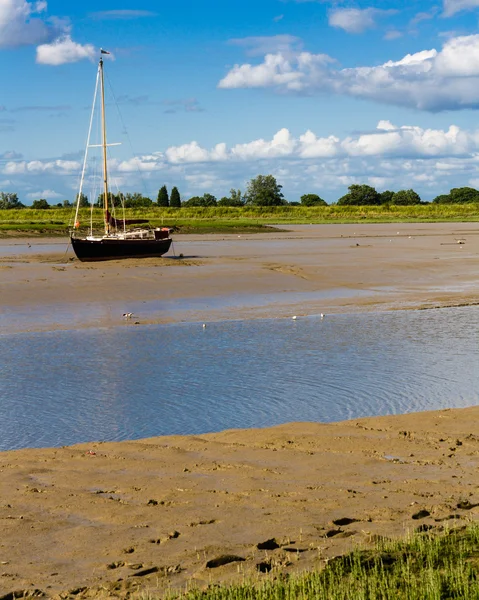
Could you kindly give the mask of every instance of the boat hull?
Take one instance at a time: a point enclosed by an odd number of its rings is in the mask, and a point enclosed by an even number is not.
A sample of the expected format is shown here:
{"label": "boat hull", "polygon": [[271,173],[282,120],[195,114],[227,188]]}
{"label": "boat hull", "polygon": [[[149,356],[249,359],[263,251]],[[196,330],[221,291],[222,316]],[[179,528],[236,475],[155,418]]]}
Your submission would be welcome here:
{"label": "boat hull", "polygon": [[99,240],[89,240],[85,238],[79,238],[71,237],[71,241],[73,249],[78,259],[85,262],[94,261],[113,260],[133,258],[159,257],[168,252],[172,242],[172,238],[160,239],[123,239],[107,238]]}

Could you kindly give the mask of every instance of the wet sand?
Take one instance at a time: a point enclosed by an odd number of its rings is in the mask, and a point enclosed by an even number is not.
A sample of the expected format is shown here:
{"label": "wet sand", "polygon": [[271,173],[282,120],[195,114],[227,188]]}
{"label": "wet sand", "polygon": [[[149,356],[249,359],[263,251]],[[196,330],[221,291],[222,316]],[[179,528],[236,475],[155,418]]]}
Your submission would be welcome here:
{"label": "wet sand", "polygon": [[[422,527],[439,529],[479,518],[479,438],[476,425],[479,407],[328,424],[298,423],[261,430],[229,431],[201,436],[169,437],[118,443],[95,443],[54,449],[13,451],[0,454],[0,519],[3,527],[0,543],[0,598],[21,590],[41,590],[46,597],[125,597],[137,590],[155,592],[243,579],[245,574],[260,578],[277,573],[316,568],[358,544],[368,546],[380,537],[398,537]],[[2,333],[74,327],[116,326],[206,319],[274,317],[330,312],[414,308],[478,303],[479,235],[475,224],[405,224],[401,225],[359,225],[289,226],[290,231],[256,235],[179,236],[174,245],[175,257],[90,264],[74,261],[59,240],[0,240],[0,325]],[[136,316],[127,322],[120,315],[132,309]]]}
{"label": "wet sand", "polygon": [[477,261],[479,254],[479,227],[473,223],[399,224],[288,226],[288,232],[248,235],[183,235],[175,238],[172,252],[164,258],[90,263],[81,263],[74,258],[66,240],[0,240],[0,330],[6,332],[124,325],[121,315],[127,311],[135,314],[134,322],[141,324],[238,318],[277,317],[318,313],[429,307],[476,303],[478,299]]}
{"label": "wet sand", "polygon": [[465,524],[479,517],[479,438],[476,425],[479,413],[478,407],[390,417],[370,418],[334,424],[295,423],[262,430],[239,430],[201,436],[167,437],[128,442],[92,444],[55,449],[11,451],[0,454],[1,488],[0,594],[37,588],[50,597],[96,597],[123,597],[136,590],[155,592],[219,582],[241,581],[245,575],[260,578],[279,573],[321,568],[328,560],[358,545],[368,547],[381,537],[394,538],[418,530],[436,531]]}

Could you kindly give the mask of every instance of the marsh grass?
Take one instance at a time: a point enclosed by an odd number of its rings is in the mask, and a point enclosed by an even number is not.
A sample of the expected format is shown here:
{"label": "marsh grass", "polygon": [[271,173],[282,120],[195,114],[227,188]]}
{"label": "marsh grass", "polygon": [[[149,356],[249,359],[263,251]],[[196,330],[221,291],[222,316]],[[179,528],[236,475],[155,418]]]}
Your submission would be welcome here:
{"label": "marsh grass", "polygon": [[205,591],[193,590],[181,596],[168,595],[169,599],[178,598],[185,600],[310,600],[314,599],[329,600],[449,600],[456,599],[479,600],[479,526],[474,524],[457,530],[445,531],[439,534],[417,534],[403,541],[391,541],[379,543],[373,550],[357,550],[348,555],[331,560],[322,570],[299,575],[289,575],[278,572],[274,578],[268,577],[263,582],[259,579],[230,587],[212,586]]}
{"label": "marsh grass", "polygon": [[[363,207],[334,205],[322,207],[284,206],[278,207],[244,207],[240,208],[224,207],[192,208],[162,208],[155,206],[145,209],[126,209],[126,218],[147,218],[153,226],[173,226],[180,232],[249,232],[264,231],[267,226],[273,224],[353,223],[420,222],[479,221],[479,203],[468,204],[400,206],[371,206]],[[66,234],[73,219],[72,209],[56,208],[41,210],[26,208],[18,210],[0,210],[0,232],[15,231]],[[81,209],[79,219],[82,227],[87,227],[90,222],[90,209]],[[102,214],[95,210],[94,219],[94,226],[102,228]]]}

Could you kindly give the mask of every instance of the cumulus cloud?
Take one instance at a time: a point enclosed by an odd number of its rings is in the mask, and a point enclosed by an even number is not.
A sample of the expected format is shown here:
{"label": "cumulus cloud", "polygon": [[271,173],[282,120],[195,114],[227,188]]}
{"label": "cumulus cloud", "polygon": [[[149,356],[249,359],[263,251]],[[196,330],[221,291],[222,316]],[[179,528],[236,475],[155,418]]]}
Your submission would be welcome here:
{"label": "cumulus cloud", "polygon": [[74,42],[69,35],[64,35],[51,43],[39,45],[37,49],[36,63],[57,66],[63,64],[77,62],[86,58],[87,59],[93,60],[97,52],[95,48],[91,44],[83,45]]}
{"label": "cumulus cloud", "polygon": [[229,44],[245,48],[247,56],[257,56],[269,53],[280,52],[283,54],[287,54],[291,52],[300,50],[302,47],[302,40],[298,37],[287,34],[272,36],[253,36],[242,38],[236,38],[228,41]]}
{"label": "cumulus cloud", "polygon": [[47,3],[42,0],[34,2],[29,2],[25,0],[1,0],[0,5],[0,48],[16,47],[41,43],[49,41],[59,34],[58,23],[54,21],[47,22],[45,19],[39,18],[47,10]]}
{"label": "cumulus cloud", "polygon": [[48,161],[42,161],[38,160],[28,161],[16,161],[18,162],[9,161],[2,167],[1,172],[8,175],[49,173],[61,175],[67,175],[80,173],[81,162],[64,160],[58,159],[60,160]]}
{"label": "cumulus cloud", "polygon": [[165,153],[167,160],[171,163],[194,163],[225,160],[227,159],[226,148],[226,144],[222,143],[217,144],[213,149],[209,151],[203,148],[195,141],[179,146],[174,146],[167,149]]}
{"label": "cumulus cloud", "polygon": [[101,20],[129,20],[133,19],[149,17],[154,17],[158,14],[147,10],[129,10],[127,9],[123,10],[119,10],[115,10],[101,11],[90,13],[90,18]]}
{"label": "cumulus cloud", "polygon": [[3,160],[17,160],[23,158],[22,154],[19,153],[15,151],[11,150],[12,151],[6,151],[1,154],[0,155],[0,159]]}
{"label": "cumulus cloud", "polygon": [[168,148],[164,154],[167,161],[174,164],[185,163],[197,163],[227,161],[246,161],[279,158],[305,159],[370,156],[383,157],[418,157],[463,156],[479,150],[479,132],[467,132],[452,124],[447,130],[433,129],[426,129],[416,126],[403,126],[397,127],[389,121],[380,120],[375,131],[341,139],[335,136],[319,137],[310,130],[296,138],[285,128],[278,131],[270,140],[258,139],[247,143],[235,145],[228,149],[225,143],[218,144],[211,150],[202,147],[195,141],[188,144]]}
{"label": "cumulus cloud", "polygon": [[[295,135],[286,128],[281,129],[269,139],[261,138],[229,146],[221,142],[208,149],[196,141],[168,148],[164,151],[141,155],[132,160],[110,159],[109,166],[112,177],[122,191],[133,191],[142,185],[141,180],[150,180],[154,191],[161,181],[175,181],[170,185],[179,185],[183,195],[208,191],[220,197],[232,187],[244,189],[245,182],[258,173],[272,173],[283,186],[288,200],[296,200],[307,191],[315,191],[330,201],[336,201],[352,183],[368,183],[379,189],[400,189],[413,186],[426,200],[460,185],[473,185],[479,171],[479,131],[468,131],[452,125],[444,129],[423,128],[411,125],[398,126],[388,120],[380,120],[374,130],[343,136],[321,136],[311,130]],[[54,160],[25,160],[14,152],[6,154],[0,164],[0,175],[17,189],[27,188],[36,198],[43,197],[50,191],[60,192],[65,188],[64,198],[73,198],[74,182],[78,180],[83,161],[65,157]]]}
{"label": "cumulus cloud", "polygon": [[370,7],[365,9],[345,8],[334,9],[329,12],[328,21],[332,27],[340,28],[349,33],[357,34],[362,33],[368,29],[372,29],[376,27],[378,18],[394,14],[398,11],[393,9],[387,10],[378,9]]}
{"label": "cumulus cloud", "polygon": [[287,55],[280,52],[266,54],[262,63],[254,65],[247,63],[234,66],[218,84],[219,88],[273,88],[276,92],[308,93],[334,93],[396,105],[431,111],[454,110],[479,107],[479,98],[477,91],[479,84],[479,34],[451,38],[445,42],[441,50],[432,49],[409,54],[397,61],[388,61],[380,65],[338,69],[334,59],[324,54],[313,54],[305,51]]}
{"label": "cumulus cloud", "polygon": [[[117,173],[152,172],[168,167],[210,163],[237,165],[247,162],[288,160],[297,163],[320,159],[340,159],[344,160],[373,157],[377,159],[418,159],[472,157],[479,151],[479,131],[465,131],[454,125],[445,130],[437,129],[427,129],[416,126],[396,126],[388,120],[381,120],[374,131],[347,136],[342,139],[335,136],[322,137],[309,130],[295,138],[287,128],[280,129],[270,140],[261,138],[229,147],[223,142],[217,144],[210,149],[202,147],[196,140],[179,146],[171,146],[163,152],[142,155],[130,160],[110,159],[109,164],[110,170]],[[13,159],[21,156],[14,153],[4,153],[5,163],[0,168],[3,175],[45,173],[63,175],[79,174],[82,161],[63,159],[42,161],[38,160],[29,161]]]}
{"label": "cumulus cloud", "polygon": [[53,199],[57,199],[62,197],[62,195],[54,191],[54,190],[47,189],[45,190],[36,192],[32,192],[25,195],[31,199],[47,199],[45,200]]}
{"label": "cumulus cloud", "polygon": [[37,45],[37,62],[42,64],[57,65],[94,57],[94,48],[90,44],[82,45],[73,41],[71,37],[71,26],[68,19],[46,15],[47,4],[45,0],[30,1],[24,0],[0,0],[0,49],[30,45]]}
{"label": "cumulus cloud", "polygon": [[444,16],[449,17],[461,11],[468,10],[472,10],[479,7],[479,0],[444,0],[443,6],[444,10]]}

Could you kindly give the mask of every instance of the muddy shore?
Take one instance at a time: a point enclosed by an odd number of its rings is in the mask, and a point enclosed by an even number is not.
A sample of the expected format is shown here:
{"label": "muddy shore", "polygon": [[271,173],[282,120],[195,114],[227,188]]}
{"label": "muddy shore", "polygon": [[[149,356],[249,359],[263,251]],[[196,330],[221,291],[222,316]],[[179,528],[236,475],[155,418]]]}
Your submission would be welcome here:
{"label": "muddy shore", "polygon": [[262,430],[235,430],[201,436],[167,437],[119,443],[101,443],[51,449],[4,452],[0,456],[1,488],[0,595],[19,590],[39,589],[48,597],[72,597],[126,596],[136,590],[155,592],[243,579],[244,574],[260,578],[279,571],[291,572],[321,567],[327,560],[358,545],[368,546],[380,537],[398,537],[426,526],[432,529],[463,524],[479,517],[479,438],[476,425],[479,407],[389,417],[369,418],[334,424],[295,423]]}
{"label": "muddy shore", "polygon": [[[27,449],[0,453],[0,597],[13,597],[12,592],[37,590],[48,598],[127,597],[137,591],[158,593],[187,586],[242,580],[245,574],[261,578],[280,571],[291,572],[321,567],[327,560],[358,545],[368,546],[380,537],[398,537],[424,526],[439,529],[479,518],[479,438],[476,425],[479,407],[330,423],[296,423],[260,430],[238,430],[198,436],[174,436],[118,443],[95,443],[40,450]],[[253,235],[178,236],[172,254],[160,259],[78,263],[64,240],[0,240],[0,330],[2,334],[70,328],[131,326],[155,323],[265,317],[371,310],[413,309],[479,303],[478,261],[479,231],[475,224],[288,225],[289,232]],[[135,318],[125,322],[121,314],[133,310]]]}
{"label": "muddy shore", "polygon": [[248,235],[177,235],[171,252],[163,258],[92,263],[81,263],[75,260],[66,240],[0,240],[0,328],[4,332],[124,325],[121,314],[132,311],[140,324],[239,318],[278,317],[325,312],[348,312],[470,304],[478,301],[477,261],[479,254],[479,228],[475,223],[398,224],[288,226],[288,232]]}

